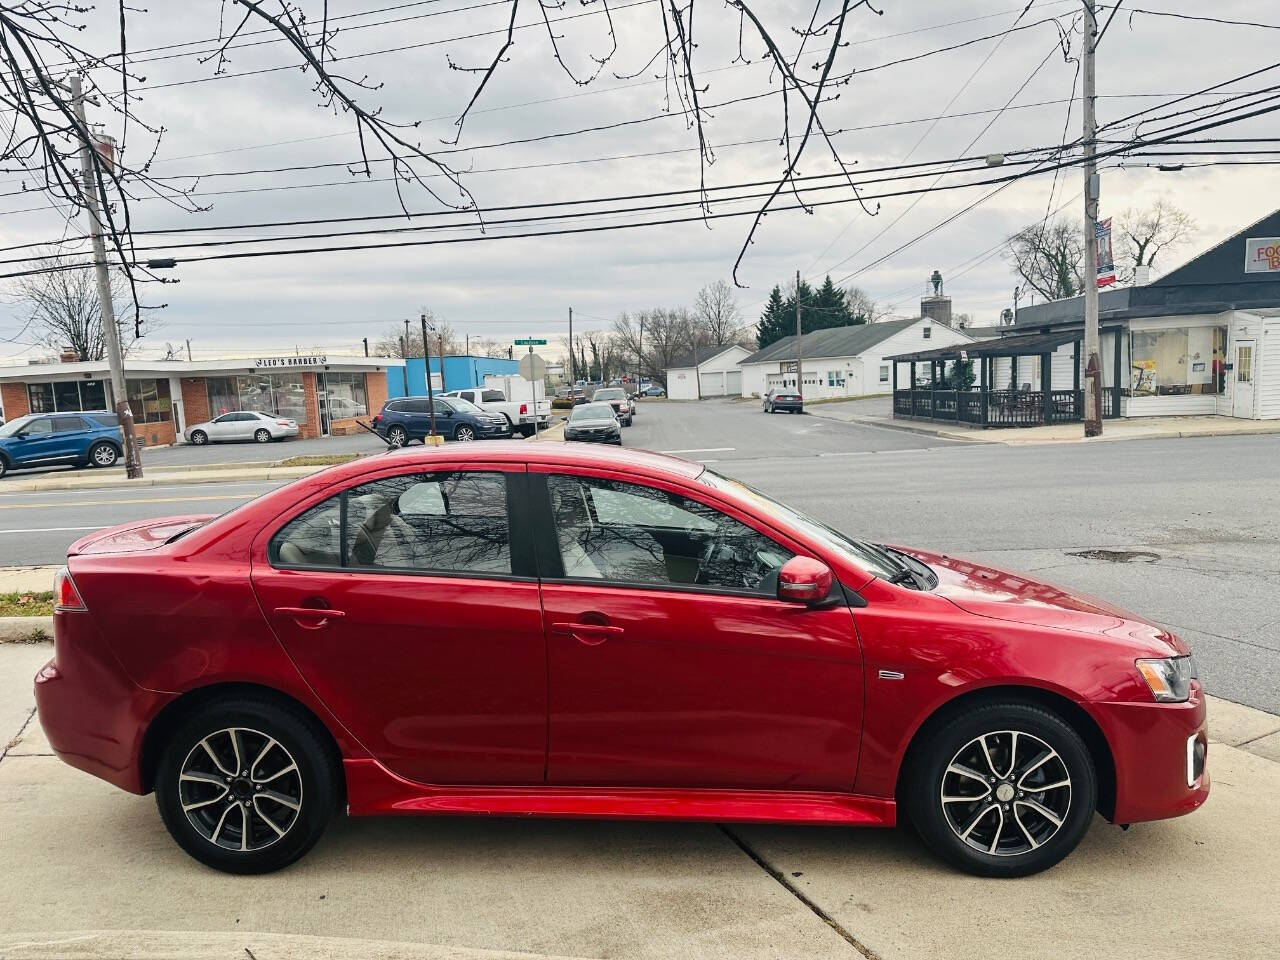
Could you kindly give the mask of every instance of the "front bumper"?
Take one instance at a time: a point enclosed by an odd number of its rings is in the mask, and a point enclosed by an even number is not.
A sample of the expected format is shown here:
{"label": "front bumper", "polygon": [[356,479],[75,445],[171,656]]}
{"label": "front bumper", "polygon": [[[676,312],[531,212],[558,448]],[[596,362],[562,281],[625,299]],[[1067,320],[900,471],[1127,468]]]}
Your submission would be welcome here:
{"label": "front bumper", "polygon": [[567,441],[582,442],[621,443],[621,430],[615,427],[611,429],[565,431],[564,439]]}
{"label": "front bumper", "polygon": [[1188,702],[1179,704],[1155,703],[1100,702],[1090,704],[1109,742],[1115,763],[1116,801],[1111,821],[1123,824],[1170,818],[1193,812],[1206,801],[1210,790],[1206,707],[1203,687],[1195,680]]}
{"label": "front bumper", "polygon": [[511,434],[511,428],[505,420],[501,424],[495,423],[485,423],[479,422],[475,424],[474,428],[478,437],[487,438],[508,438]]}

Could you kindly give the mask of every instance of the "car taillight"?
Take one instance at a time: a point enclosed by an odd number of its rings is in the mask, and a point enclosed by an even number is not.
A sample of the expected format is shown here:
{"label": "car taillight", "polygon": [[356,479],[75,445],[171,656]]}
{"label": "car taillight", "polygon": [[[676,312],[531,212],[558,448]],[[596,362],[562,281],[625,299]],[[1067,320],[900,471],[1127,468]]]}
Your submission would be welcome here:
{"label": "car taillight", "polygon": [[383,418],[381,414],[377,414],[372,419],[372,423],[375,425],[381,422]]}
{"label": "car taillight", "polygon": [[55,608],[61,611],[82,611],[86,608],[71,577],[68,568],[64,566],[58,570],[55,576],[55,595],[56,599]]}
{"label": "car taillight", "polygon": [[526,403],[521,403],[519,413],[523,415],[527,414],[528,410]]}
{"label": "car taillight", "polygon": [[290,421],[286,420],[276,420],[277,425],[284,427],[288,427],[292,425]]}

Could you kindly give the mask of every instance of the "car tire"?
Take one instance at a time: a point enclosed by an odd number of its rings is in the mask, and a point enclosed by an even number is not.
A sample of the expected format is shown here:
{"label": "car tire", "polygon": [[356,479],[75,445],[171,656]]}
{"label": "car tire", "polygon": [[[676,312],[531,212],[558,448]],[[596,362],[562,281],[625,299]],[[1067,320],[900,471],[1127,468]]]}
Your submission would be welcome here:
{"label": "car tire", "polygon": [[514,435],[516,429],[516,425],[508,414],[504,413],[502,414],[507,423],[508,431],[508,435]]}
{"label": "car tire", "polygon": [[107,442],[99,442],[90,448],[87,459],[90,466],[97,468],[110,468],[116,464],[120,454],[114,444]]}
{"label": "car tire", "polygon": [[209,441],[208,434],[201,430],[193,430],[190,435],[190,442],[194,445],[206,445]]}
{"label": "car tire", "polygon": [[253,436],[254,441],[261,444],[269,443],[273,439],[270,431],[265,428],[261,428],[256,430]]}
{"label": "car tire", "polygon": [[0,479],[4,478],[7,474],[10,468],[8,462],[4,457],[0,456]]}
{"label": "car tire", "polygon": [[163,822],[179,846],[196,860],[221,871],[238,874],[259,874],[281,869],[304,855],[319,839],[340,802],[342,785],[340,760],[319,724],[301,711],[266,698],[245,695],[205,704],[188,717],[165,741],[156,775],[156,801]]}
{"label": "car tire", "polygon": [[459,424],[454,432],[454,440],[461,442],[471,442],[476,440],[476,435],[474,429],[464,424]]}
{"label": "car tire", "polygon": [[522,425],[518,428],[518,432],[524,437],[527,438],[533,436],[537,430],[536,425],[529,424],[527,425]]}
{"label": "car tire", "polygon": [[387,439],[393,447],[403,447],[407,445],[409,438],[405,429],[399,425],[394,425],[387,430]]}
{"label": "car tire", "polygon": [[1077,731],[1060,716],[1033,704],[1012,701],[986,704],[955,716],[932,731],[912,759],[905,783],[904,803],[913,826],[933,852],[965,872],[984,877],[1023,877],[1050,868],[1074,850],[1089,827],[1097,802],[1097,778],[1088,748]]}

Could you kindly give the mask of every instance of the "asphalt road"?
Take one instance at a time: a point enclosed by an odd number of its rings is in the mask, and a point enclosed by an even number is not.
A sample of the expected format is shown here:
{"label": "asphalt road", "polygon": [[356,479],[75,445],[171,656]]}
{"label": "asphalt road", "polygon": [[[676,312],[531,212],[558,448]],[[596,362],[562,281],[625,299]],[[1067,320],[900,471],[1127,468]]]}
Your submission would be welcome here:
{"label": "asphalt road", "polygon": [[[1230,437],[1027,446],[949,442],[895,430],[846,424],[813,416],[763,415],[754,403],[646,403],[624,437],[625,445],[674,452],[750,483],[855,536],[958,553],[1102,597],[1156,620],[1189,640],[1211,693],[1280,714],[1280,512],[1274,508],[1280,489],[1280,436]],[[86,530],[134,519],[195,511],[222,512],[275,486],[267,482],[113,490],[5,494],[0,483],[0,564],[57,563],[70,543]],[[1094,549],[1137,554],[1120,563],[1075,554]]]}

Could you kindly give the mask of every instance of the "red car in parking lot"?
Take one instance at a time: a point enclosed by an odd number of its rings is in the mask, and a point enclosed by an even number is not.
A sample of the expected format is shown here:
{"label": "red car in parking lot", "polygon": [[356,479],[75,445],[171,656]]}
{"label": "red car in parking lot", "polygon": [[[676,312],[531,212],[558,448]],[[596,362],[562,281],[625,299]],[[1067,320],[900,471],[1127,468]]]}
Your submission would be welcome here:
{"label": "red car in parking lot", "polygon": [[504,442],[396,451],[332,468],[276,490],[219,517],[179,517],[109,528],[74,543],[58,580],[54,657],[35,678],[39,714],[53,748],[66,762],[137,794],[154,791],[162,819],[178,843],[199,861],[235,873],[268,872],[298,859],[317,841],[333,813],[540,815],[890,826],[907,817],[932,850],[960,868],[983,875],[1026,875],[1054,864],[1076,847],[1096,810],[1119,825],[1194,811],[1207,797],[1205,698],[1184,643],[1155,625],[1095,600],[956,558],[855,540],[700,465],[653,453]]}

